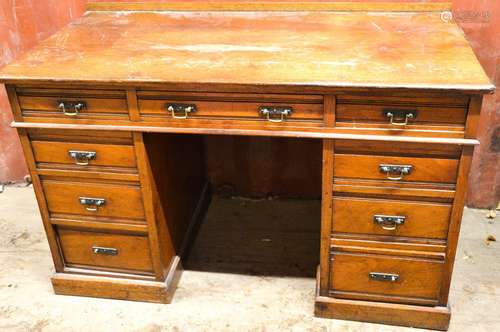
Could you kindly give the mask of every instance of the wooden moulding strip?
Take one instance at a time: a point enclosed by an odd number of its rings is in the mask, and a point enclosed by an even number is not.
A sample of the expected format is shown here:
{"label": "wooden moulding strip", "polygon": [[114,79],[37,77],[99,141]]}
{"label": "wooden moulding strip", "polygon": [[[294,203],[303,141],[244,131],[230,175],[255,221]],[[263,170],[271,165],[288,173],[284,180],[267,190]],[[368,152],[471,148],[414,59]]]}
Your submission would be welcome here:
{"label": "wooden moulding strip", "polygon": [[471,145],[478,145],[479,141],[475,139],[424,137],[404,136],[375,135],[353,134],[338,133],[332,129],[321,132],[290,130],[241,129],[237,128],[204,128],[196,127],[192,128],[186,127],[154,127],[150,126],[110,125],[68,124],[41,123],[27,122],[12,122],[10,127],[17,128],[34,128],[57,129],[73,129],[119,131],[169,133],[196,134],[225,135],[250,136],[284,137],[305,138],[330,139],[363,140],[370,141],[406,142],[438,144]]}
{"label": "wooden moulding strip", "polygon": [[429,306],[423,306],[403,304],[341,299],[321,296],[316,296],[315,301],[315,317],[329,318],[367,322],[429,329],[444,330],[448,329],[451,314],[449,308],[445,307]]}
{"label": "wooden moulding strip", "polygon": [[174,2],[91,2],[87,4],[87,10],[92,11],[375,11],[398,12],[413,12],[446,11],[451,10],[451,2],[415,2],[411,3],[407,2],[402,3],[388,2],[320,2],[316,1],[308,2],[278,1],[216,1],[212,2],[192,1]]}
{"label": "wooden moulding strip", "polygon": [[64,295],[83,296],[127,300],[153,302],[158,303],[170,303],[173,296],[182,272],[182,268],[179,257],[175,256],[172,261],[166,280],[164,282],[101,276],[86,275],[70,273],[56,273],[51,279],[54,290],[56,294]]}

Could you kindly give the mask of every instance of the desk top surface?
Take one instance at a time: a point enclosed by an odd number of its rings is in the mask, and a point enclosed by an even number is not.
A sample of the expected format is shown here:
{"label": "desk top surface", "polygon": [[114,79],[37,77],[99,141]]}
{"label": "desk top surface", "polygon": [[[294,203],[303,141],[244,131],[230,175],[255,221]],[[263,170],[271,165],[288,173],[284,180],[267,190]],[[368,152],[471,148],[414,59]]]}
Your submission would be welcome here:
{"label": "desk top surface", "polygon": [[29,80],[52,81],[74,81],[98,83],[169,83],[280,85],[296,85],[330,87],[374,87],[469,90],[484,92],[493,88],[460,29],[455,23],[444,20],[439,12],[173,12],[151,11],[90,11],[0,71],[0,82],[23,82]]}

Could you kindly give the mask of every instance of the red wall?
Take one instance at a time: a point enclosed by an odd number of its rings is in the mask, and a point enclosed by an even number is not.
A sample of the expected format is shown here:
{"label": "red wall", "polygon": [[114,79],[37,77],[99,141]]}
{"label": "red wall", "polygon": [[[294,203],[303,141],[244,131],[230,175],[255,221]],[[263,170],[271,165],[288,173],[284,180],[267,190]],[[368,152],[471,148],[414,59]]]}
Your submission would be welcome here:
{"label": "red wall", "polygon": [[[84,11],[87,0],[0,0],[0,67],[10,62],[21,53],[34,46],[41,40],[51,35],[72,20],[80,16]],[[23,180],[24,176],[28,173],[25,164],[18,138],[14,130],[10,128],[9,124],[12,120],[10,109],[4,87],[0,84],[0,183]]]}
{"label": "red wall", "polygon": [[492,95],[485,95],[479,123],[478,136],[481,143],[475,150],[469,182],[469,188],[467,202],[467,206],[494,208],[500,199],[500,74],[500,0],[453,0],[453,8],[455,19],[462,27],[475,53],[492,82],[497,86],[497,91]]}
{"label": "red wall", "polygon": [[[9,62],[19,54],[56,31],[73,19],[82,14],[87,0],[0,0],[0,43],[2,47],[0,55],[0,67]],[[481,144],[476,150],[469,185],[468,205],[479,207],[494,207],[500,198],[500,164],[499,160],[500,150],[500,92],[496,93],[485,98],[478,133]],[[500,0],[453,0],[453,10],[456,20],[463,28],[466,35],[481,63],[492,81],[498,86],[500,77]],[[19,143],[14,131],[8,127],[11,117],[4,89],[0,87],[0,182],[21,181],[27,173]],[[97,2],[106,0],[89,0]]]}

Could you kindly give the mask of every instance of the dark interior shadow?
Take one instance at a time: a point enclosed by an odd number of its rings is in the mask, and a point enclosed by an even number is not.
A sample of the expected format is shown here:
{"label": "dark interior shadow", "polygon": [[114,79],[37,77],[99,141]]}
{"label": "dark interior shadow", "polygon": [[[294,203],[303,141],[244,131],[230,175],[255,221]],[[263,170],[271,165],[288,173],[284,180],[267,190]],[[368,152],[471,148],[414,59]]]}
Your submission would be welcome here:
{"label": "dark interior shadow", "polygon": [[251,200],[239,198],[222,198],[214,195],[205,218],[200,226],[198,233],[187,258],[183,264],[186,269],[191,270],[254,275],[308,277],[314,277],[319,260],[320,232],[320,213],[321,205],[320,200],[307,200],[297,199]]}

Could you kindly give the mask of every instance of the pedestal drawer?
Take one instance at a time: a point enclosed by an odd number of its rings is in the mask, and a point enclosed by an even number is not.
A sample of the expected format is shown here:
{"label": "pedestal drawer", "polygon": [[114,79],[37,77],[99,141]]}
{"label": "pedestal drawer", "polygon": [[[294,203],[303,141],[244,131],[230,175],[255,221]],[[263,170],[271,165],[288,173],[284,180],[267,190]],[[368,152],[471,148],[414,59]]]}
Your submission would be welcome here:
{"label": "pedestal drawer", "polygon": [[148,239],[146,236],[140,236],[123,234],[101,233],[63,228],[58,228],[59,242],[64,259],[65,265],[77,267],[86,267],[130,271],[150,272],[153,270]]}
{"label": "pedestal drawer", "polygon": [[400,182],[404,181],[417,182],[454,183],[456,182],[459,161],[456,159],[432,158],[422,157],[407,157],[376,155],[335,154],[334,161],[334,177],[339,178],[368,179],[381,180],[388,180],[394,182]]}
{"label": "pedestal drawer", "polygon": [[41,163],[50,163],[71,165],[84,166],[98,166],[119,167],[136,168],[136,160],[133,146],[125,145],[100,144],[73,142],[41,141],[32,141],[31,143],[36,162]]}
{"label": "pedestal drawer", "polygon": [[405,257],[339,252],[333,252],[331,257],[330,292],[334,297],[355,299],[372,300],[386,302],[425,304],[430,305],[437,305],[444,262],[437,260]]}
{"label": "pedestal drawer", "polygon": [[332,232],[355,234],[369,234],[408,237],[443,239],[447,238],[448,227],[451,211],[451,204],[439,203],[402,201],[398,200],[374,199],[370,199],[351,197],[334,197],[333,202],[333,213]]}
{"label": "pedestal drawer", "polygon": [[125,219],[143,220],[145,216],[141,191],[139,185],[125,184],[120,184],[68,181],[45,179],[42,183],[49,211],[51,216],[64,214],[69,215],[78,215],[97,218],[102,217],[109,217]]}

